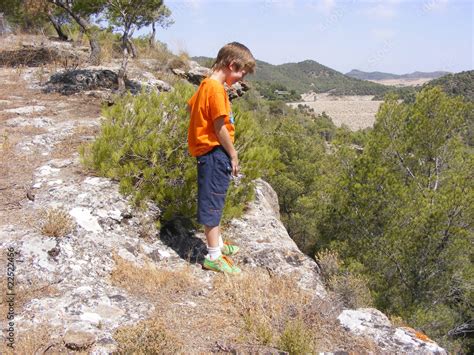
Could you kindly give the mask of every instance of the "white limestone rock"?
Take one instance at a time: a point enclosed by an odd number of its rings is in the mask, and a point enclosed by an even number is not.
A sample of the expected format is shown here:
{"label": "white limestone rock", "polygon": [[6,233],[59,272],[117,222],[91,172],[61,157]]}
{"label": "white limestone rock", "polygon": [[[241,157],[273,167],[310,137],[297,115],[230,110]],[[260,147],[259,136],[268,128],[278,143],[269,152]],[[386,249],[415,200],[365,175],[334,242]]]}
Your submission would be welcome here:
{"label": "white limestone rock", "polygon": [[355,310],[345,310],[337,317],[342,326],[354,334],[372,339],[384,352],[391,353],[418,354],[448,354],[445,350],[432,341],[423,339],[418,336],[416,332],[407,328],[395,328],[383,313],[373,308],[362,308]]}

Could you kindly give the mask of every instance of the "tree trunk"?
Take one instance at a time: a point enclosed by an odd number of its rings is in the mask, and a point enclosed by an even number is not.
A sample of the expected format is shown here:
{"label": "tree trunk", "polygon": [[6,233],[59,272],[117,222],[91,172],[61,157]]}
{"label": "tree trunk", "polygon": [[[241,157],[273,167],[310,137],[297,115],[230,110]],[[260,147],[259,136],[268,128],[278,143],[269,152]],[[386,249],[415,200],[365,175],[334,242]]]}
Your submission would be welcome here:
{"label": "tree trunk", "polygon": [[155,22],[152,22],[152,33],[149,38],[149,44],[151,48],[155,48],[155,37],[156,31]]}
{"label": "tree trunk", "polygon": [[122,38],[122,61],[121,66],[118,73],[118,89],[121,93],[125,92],[125,80],[126,66],[127,68],[129,54],[128,49],[128,43],[129,41],[128,36],[128,32],[125,28]]}
{"label": "tree trunk", "polygon": [[96,31],[92,30],[90,23],[84,18],[78,14],[73,12],[70,6],[69,2],[65,3],[57,1],[49,1],[60,7],[66,11],[79,25],[83,29],[84,33],[88,36],[91,49],[90,59],[89,60],[92,65],[100,65],[100,54],[101,50],[100,45],[97,39],[97,35]]}
{"label": "tree trunk", "polygon": [[60,24],[54,17],[51,12],[51,10],[48,10],[48,15],[47,13],[48,18],[52,24],[56,31],[60,40],[65,41],[69,40],[68,39],[68,36],[63,32]]}
{"label": "tree trunk", "polygon": [[137,53],[136,48],[134,44],[128,36],[127,39],[127,43],[130,54],[131,52],[132,58],[137,58]]}
{"label": "tree trunk", "polygon": [[97,35],[95,31],[89,30],[89,33],[86,32],[89,38],[89,42],[91,49],[90,59],[89,60],[91,64],[96,65],[100,65],[101,55],[101,48],[99,43],[97,39]]}

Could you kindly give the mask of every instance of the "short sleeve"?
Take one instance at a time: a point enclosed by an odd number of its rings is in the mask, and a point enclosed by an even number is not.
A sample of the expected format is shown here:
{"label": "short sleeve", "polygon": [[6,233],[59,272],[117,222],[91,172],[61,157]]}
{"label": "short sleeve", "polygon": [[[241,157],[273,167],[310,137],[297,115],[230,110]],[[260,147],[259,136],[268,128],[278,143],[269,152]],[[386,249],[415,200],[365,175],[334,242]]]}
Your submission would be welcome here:
{"label": "short sleeve", "polygon": [[192,107],[194,103],[195,99],[195,96],[197,95],[194,95],[187,101],[188,105]]}
{"label": "short sleeve", "polygon": [[217,92],[215,93],[209,97],[209,116],[211,119],[213,121],[219,117],[230,114],[227,112],[226,105],[226,99],[224,95],[224,93]]}

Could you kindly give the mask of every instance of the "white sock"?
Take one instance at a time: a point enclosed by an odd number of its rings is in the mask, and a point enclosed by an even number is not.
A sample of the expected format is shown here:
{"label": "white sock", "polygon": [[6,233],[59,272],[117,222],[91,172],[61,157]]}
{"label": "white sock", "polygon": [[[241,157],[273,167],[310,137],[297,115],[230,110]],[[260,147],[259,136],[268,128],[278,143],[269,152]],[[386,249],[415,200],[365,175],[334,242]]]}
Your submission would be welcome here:
{"label": "white sock", "polygon": [[210,260],[214,260],[220,257],[221,255],[221,249],[218,245],[217,247],[208,247],[208,256]]}
{"label": "white sock", "polygon": [[224,243],[221,235],[219,235],[219,247],[222,248],[224,247]]}

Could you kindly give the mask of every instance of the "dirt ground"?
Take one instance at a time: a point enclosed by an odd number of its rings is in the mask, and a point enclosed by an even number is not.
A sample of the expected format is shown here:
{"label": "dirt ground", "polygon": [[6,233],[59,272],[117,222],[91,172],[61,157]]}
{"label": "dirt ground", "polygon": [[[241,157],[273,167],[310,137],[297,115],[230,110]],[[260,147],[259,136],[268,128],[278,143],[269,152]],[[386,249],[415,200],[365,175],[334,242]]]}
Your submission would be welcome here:
{"label": "dirt ground", "polygon": [[[58,94],[46,94],[37,89],[33,89],[29,87],[28,73],[34,70],[30,68],[18,69],[0,68],[0,152],[0,169],[2,173],[0,177],[0,218],[4,224],[17,223],[24,223],[32,217],[24,214],[21,207],[29,202],[32,192],[33,171],[50,159],[65,157],[76,151],[83,135],[89,135],[95,131],[93,124],[100,115],[100,101],[91,97],[75,96],[65,97]],[[51,131],[56,125],[67,122],[71,129],[56,133]],[[47,139],[42,141],[34,138],[42,135]],[[50,125],[40,126],[42,121],[50,122]],[[40,146],[44,143],[48,145],[46,151]],[[28,121],[32,121],[32,125],[28,125]],[[87,124],[88,119],[92,124]],[[48,139],[52,135],[54,139]]]}

